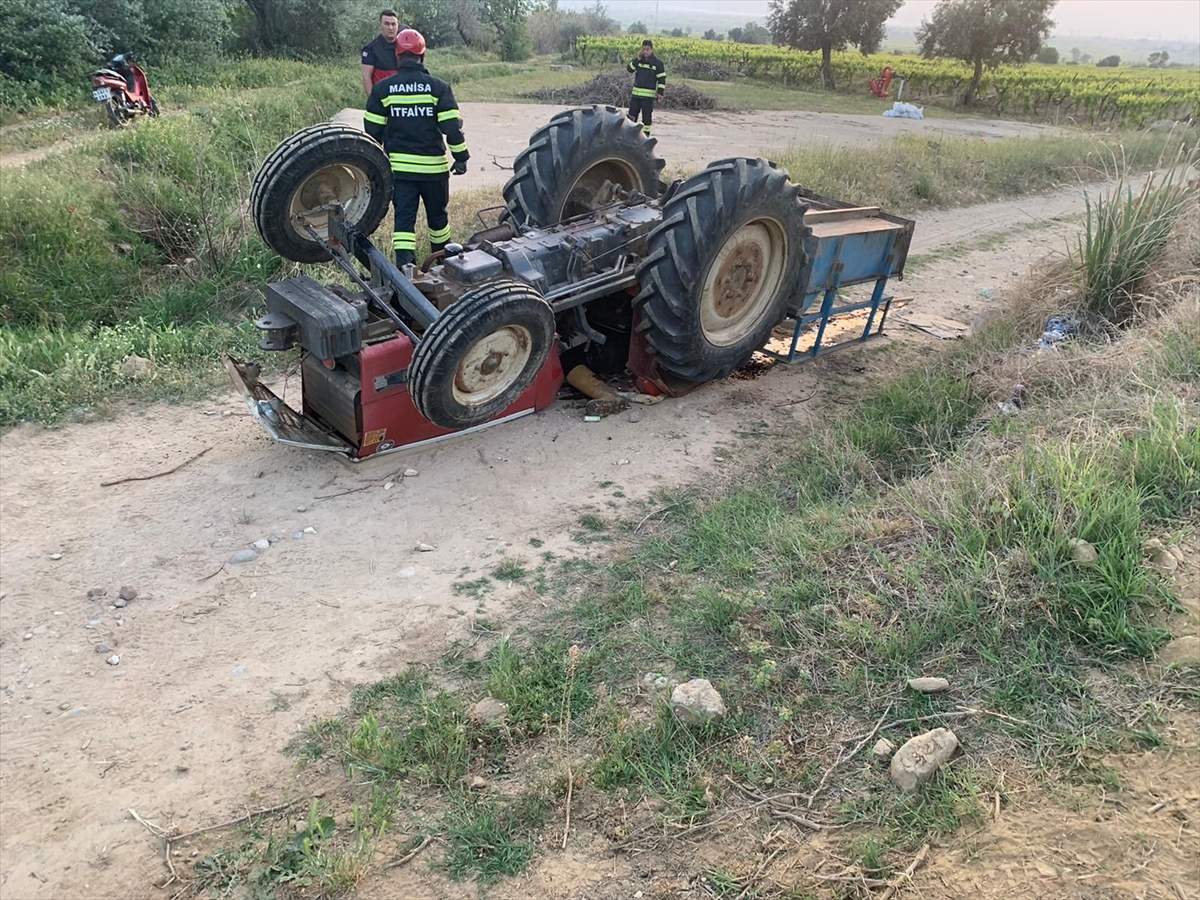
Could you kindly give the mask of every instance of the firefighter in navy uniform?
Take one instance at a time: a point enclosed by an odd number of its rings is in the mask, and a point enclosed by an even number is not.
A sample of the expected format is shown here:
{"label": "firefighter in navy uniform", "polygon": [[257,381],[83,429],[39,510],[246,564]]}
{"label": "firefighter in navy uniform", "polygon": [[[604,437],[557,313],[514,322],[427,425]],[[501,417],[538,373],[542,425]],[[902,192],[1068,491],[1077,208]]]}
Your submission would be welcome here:
{"label": "firefighter in navy uniform", "polygon": [[653,111],[655,100],[663,97],[666,84],[666,76],[664,64],[654,55],[652,41],[646,38],[643,42],[639,55],[630,62],[627,68],[635,77],[627,117],[636,124],[640,112],[644,133],[648,136],[651,132]]}
{"label": "firefighter in navy uniform", "polygon": [[[423,201],[433,252],[442,251],[450,236],[447,209],[449,194],[449,174],[464,175],[469,155],[462,129],[461,115],[449,84],[429,74],[424,65],[425,40],[416,30],[400,31],[396,41],[398,69],[396,74],[377,83],[370,93],[364,115],[365,129],[369,135],[382,143],[390,158],[394,181],[394,248],[397,266],[415,262],[416,241],[415,228],[419,202]],[[453,165],[446,158],[447,144],[453,157]]]}

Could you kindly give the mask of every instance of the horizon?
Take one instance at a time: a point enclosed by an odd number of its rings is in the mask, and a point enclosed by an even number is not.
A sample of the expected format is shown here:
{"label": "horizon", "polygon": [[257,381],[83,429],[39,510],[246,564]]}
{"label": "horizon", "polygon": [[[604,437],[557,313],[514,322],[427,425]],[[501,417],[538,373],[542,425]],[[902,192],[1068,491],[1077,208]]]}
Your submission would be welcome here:
{"label": "horizon", "polygon": [[[1079,38],[1095,38],[1181,42],[1195,42],[1200,48],[1200,0],[1140,0],[1133,4],[1126,0],[1060,0],[1051,14],[1055,22],[1051,35]],[[708,15],[732,24],[754,19],[765,20],[768,12],[768,0],[606,0],[602,0],[612,18],[627,22],[640,19],[649,22],[657,15]],[[917,28],[931,13],[938,0],[906,0],[903,6],[887,23],[887,27],[907,30]],[[577,10],[590,5],[594,0],[562,0],[562,7]]]}

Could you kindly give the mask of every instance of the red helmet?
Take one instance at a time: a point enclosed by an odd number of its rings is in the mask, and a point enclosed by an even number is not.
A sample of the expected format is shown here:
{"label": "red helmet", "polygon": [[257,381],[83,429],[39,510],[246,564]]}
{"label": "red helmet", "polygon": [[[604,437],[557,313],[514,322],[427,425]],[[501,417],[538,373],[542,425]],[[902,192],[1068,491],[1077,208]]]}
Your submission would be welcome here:
{"label": "red helmet", "polygon": [[397,54],[409,53],[423,57],[426,51],[426,43],[424,37],[417,31],[413,29],[406,29],[399,32],[395,44]]}

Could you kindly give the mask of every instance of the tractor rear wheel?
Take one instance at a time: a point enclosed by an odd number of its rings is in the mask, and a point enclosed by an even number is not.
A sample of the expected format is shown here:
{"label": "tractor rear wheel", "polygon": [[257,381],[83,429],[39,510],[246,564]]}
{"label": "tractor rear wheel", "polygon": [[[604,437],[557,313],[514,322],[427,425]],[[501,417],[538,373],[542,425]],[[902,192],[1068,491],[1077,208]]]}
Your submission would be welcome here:
{"label": "tractor rear wheel", "polygon": [[809,249],[810,230],[804,223],[805,206],[785,170],[764,159],[736,158],[716,162],[684,182],[664,206],[662,222],[648,237],[648,254],[637,269],[642,290],[633,302],[642,315],[637,329],[645,333],[663,373],[693,384],[725,378],[765,344],[773,328],[781,321],[798,287]]}
{"label": "tractor rear wheel", "polygon": [[606,106],[592,106],[563,111],[552,118],[548,124],[534,132],[527,147],[514,159],[514,173],[502,190],[508,213],[521,226],[546,227],[593,210],[606,180],[628,191],[635,190],[650,198],[657,196],[663,188],[659,175],[666,162],[655,154],[656,140],[645,136],[640,125],[631,122],[620,109]]}
{"label": "tractor rear wheel", "polygon": [[[277,146],[262,164],[251,189],[251,210],[257,230],[266,244],[283,258],[302,263],[329,261],[330,257],[295,218],[302,213],[329,204],[341,205],[347,222],[370,236],[384,219],[394,188],[389,158],[381,145],[359,129],[344,125],[322,124],[299,130]],[[328,212],[318,212],[305,218],[322,239],[328,237]]]}
{"label": "tractor rear wheel", "polygon": [[453,304],[426,330],[413,355],[409,370],[409,393],[419,413],[435,425],[452,430],[461,430],[485,423],[516,402],[531,385],[551,353],[556,321],[549,305],[536,290],[518,281],[500,280],[470,291]]}

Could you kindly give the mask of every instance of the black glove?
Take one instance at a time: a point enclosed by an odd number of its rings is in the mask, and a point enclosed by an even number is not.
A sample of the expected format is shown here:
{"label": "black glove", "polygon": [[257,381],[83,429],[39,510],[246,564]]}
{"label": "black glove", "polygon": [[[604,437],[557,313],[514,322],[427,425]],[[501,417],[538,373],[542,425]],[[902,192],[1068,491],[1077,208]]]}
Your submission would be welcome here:
{"label": "black glove", "polygon": [[452,175],[461,175],[467,173],[467,158],[456,159],[453,164],[450,170]]}

